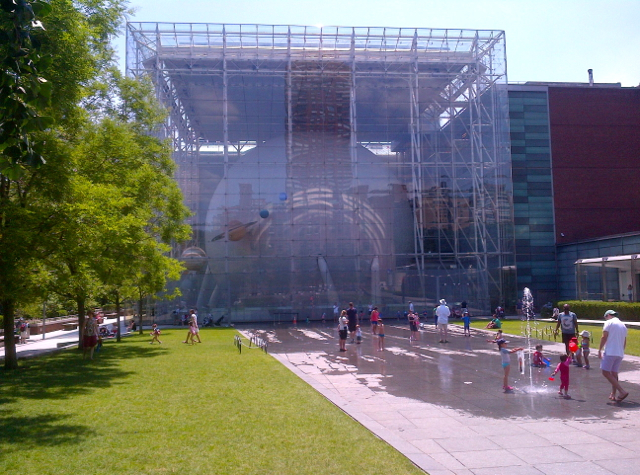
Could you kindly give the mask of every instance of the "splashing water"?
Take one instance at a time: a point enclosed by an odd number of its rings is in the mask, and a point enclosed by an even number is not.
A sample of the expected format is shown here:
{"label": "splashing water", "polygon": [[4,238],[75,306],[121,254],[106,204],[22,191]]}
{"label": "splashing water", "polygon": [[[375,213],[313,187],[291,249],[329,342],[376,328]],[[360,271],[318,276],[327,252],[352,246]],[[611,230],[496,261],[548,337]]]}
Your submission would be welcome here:
{"label": "splashing water", "polygon": [[[533,353],[531,345],[531,338],[532,334],[531,327],[531,322],[534,321],[534,313],[533,298],[529,288],[525,287],[523,291],[522,307],[523,315],[525,319],[526,325],[525,333],[527,344],[526,352],[529,357],[528,367],[529,371],[529,377],[530,387],[533,388],[533,375],[531,362],[531,356]],[[521,372],[524,375],[524,366]]]}
{"label": "splashing water", "polygon": [[524,315],[526,319],[526,321],[530,321],[534,318],[533,299],[530,289],[526,286],[523,291],[523,302],[522,306]]}
{"label": "splashing water", "polygon": [[533,380],[533,376],[532,356],[535,349],[532,343],[533,333],[533,327],[535,327],[535,338],[538,338],[538,323],[535,319],[534,302],[530,289],[525,287],[523,291],[522,308],[523,316],[522,316],[524,328],[523,332],[526,339],[525,358],[524,368],[521,370],[521,374],[525,374],[528,367],[529,381],[529,386],[523,389],[525,393],[532,394],[545,394],[553,391],[548,385],[543,382],[541,386],[534,386]]}

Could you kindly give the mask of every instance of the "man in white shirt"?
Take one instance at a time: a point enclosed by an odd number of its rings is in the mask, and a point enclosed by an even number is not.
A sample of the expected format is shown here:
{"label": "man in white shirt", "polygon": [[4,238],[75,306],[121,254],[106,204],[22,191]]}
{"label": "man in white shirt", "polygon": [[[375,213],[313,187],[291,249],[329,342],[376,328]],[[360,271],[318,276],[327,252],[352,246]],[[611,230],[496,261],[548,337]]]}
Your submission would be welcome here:
{"label": "man in white shirt", "polygon": [[604,315],[606,321],[603,327],[603,334],[599,346],[598,357],[602,359],[600,367],[602,371],[603,376],[611,383],[612,389],[609,399],[620,402],[626,398],[629,393],[624,390],[619,383],[618,378],[619,368],[623,358],[626,345],[627,327],[619,320],[617,312],[613,310],[607,310]]}
{"label": "man in white shirt", "polygon": [[447,337],[448,335],[448,322],[451,312],[444,299],[440,299],[440,305],[436,309],[436,313],[440,338],[440,343],[448,343]]}

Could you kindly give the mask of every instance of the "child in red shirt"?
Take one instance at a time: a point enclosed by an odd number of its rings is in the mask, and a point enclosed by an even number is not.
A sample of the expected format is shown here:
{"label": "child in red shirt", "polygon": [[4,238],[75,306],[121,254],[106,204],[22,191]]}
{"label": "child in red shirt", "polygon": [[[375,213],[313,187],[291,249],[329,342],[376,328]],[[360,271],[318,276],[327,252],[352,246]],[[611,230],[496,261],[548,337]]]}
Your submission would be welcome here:
{"label": "child in red shirt", "polygon": [[568,394],[569,380],[569,372],[571,361],[571,359],[568,355],[564,354],[560,356],[560,362],[557,366],[555,370],[552,374],[552,378],[556,373],[560,372],[560,378],[561,382],[560,389],[558,394],[569,400],[571,398]]}

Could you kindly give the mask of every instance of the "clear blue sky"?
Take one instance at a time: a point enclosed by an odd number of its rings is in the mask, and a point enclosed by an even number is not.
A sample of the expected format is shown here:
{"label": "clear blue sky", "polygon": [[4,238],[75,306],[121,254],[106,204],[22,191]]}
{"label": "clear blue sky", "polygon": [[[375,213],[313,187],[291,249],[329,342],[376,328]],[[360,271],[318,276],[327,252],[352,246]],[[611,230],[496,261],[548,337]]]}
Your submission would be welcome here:
{"label": "clear blue sky", "polygon": [[[225,0],[193,0],[189,1],[165,0],[131,0],[130,6],[137,9],[130,21],[315,25],[490,29],[506,30],[508,76],[509,82],[545,81],[588,82],[587,69],[593,68],[595,82],[620,82],[624,86],[638,86],[640,82],[640,0]],[[124,68],[124,36],[115,42]]]}

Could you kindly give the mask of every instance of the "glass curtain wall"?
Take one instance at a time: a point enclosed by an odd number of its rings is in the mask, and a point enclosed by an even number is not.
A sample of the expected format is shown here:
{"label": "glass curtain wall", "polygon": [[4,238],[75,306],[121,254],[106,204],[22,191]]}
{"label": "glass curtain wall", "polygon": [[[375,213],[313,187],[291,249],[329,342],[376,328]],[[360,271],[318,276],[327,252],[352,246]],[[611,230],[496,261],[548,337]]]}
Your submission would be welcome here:
{"label": "glass curtain wall", "polygon": [[421,311],[430,310],[441,297],[453,304],[463,301],[480,313],[515,297],[515,268],[504,32],[494,31],[191,24],[128,23],[127,34],[127,73],[152,78],[159,98],[171,111],[163,133],[173,141],[178,180],[193,214],[193,241],[174,250],[187,266],[180,285],[183,297],[172,305],[198,307],[203,312],[228,316],[235,321],[277,320],[332,317],[334,304],[341,308],[351,301],[361,308],[376,304],[389,316],[406,309],[410,300]]}

